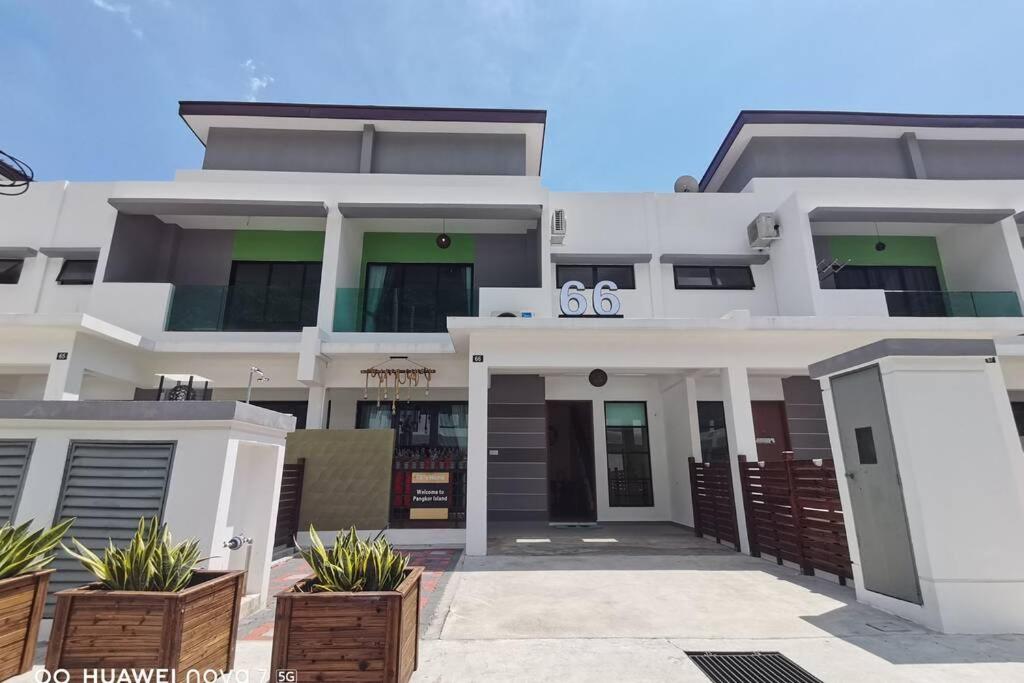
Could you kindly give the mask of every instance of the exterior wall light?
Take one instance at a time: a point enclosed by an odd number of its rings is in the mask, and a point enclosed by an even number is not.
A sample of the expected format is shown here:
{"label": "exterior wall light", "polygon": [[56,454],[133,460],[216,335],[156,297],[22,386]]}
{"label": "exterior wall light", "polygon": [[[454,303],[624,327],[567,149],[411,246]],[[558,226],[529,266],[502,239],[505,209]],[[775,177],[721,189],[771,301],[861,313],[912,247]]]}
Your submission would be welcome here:
{"label": "exterior wall light", "polygon": [[608,376],[606,372],[600,369],[594,369],[589,373],[588,378],[590,384],[595,387],[599,388],[605,386],[608,380]]}

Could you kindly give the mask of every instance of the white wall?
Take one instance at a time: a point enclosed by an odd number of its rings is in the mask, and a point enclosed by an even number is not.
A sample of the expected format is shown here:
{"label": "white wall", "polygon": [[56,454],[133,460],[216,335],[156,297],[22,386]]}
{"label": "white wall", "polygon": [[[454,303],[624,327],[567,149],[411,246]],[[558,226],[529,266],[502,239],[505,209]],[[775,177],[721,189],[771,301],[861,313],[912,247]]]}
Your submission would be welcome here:
{"label": "white wall", "polygon": [[692,495],[688,460],[691,456],[700,461],[696,414],[696,393],[693,380],[682,376],[666,376],[661,379],[662,397],[667,448],[667,466],[670,484],[671,521],[693,527]]}
{"label": "white wall", "polygon": [[[668,464],[669,447],[666,443],[663,400],[657,377],[625,377],[612,375],[604,388],[591,387],[586,377],[564,376],[545,376],[546,400],[591,400],[593,405],[595,473],[598,521],[664,521],[672,518],[672,495]],[[648,426],[654,495],[654,507],[609,507],[607,447],[605,432],[604,401],[643,401],[647,403]],[[673,456],[682,456],[673,446]]]}
{"label": "white wall", "polygon": [[0,399],[40,400],[43,396],[46,382],[46,374],[1,374],[0,379]]}
{"label": "white wall", "polygon": [[938,235],[936,239],[948,291],[1004,291],[1017,292],[1017,279],[1010,258],[1002,227],[999,223],[988,225],[954,225]]}

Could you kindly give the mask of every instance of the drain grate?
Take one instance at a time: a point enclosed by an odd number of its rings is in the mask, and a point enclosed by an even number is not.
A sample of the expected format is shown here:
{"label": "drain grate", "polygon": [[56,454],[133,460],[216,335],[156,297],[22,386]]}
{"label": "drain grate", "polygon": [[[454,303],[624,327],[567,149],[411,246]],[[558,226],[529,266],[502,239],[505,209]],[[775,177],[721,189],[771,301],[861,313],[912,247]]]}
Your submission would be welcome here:
{"label": "drain grate", "polygon": [[823,683],[818,679],[779,652],[686,652],[687,655],[713,683]]}

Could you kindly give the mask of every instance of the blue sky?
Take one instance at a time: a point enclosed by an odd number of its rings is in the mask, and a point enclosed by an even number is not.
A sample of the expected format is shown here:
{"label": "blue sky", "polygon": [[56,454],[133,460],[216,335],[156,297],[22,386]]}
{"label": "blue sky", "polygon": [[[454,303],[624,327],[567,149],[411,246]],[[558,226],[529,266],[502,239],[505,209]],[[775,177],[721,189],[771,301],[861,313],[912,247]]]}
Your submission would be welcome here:
{"label": "blue sky", "polygon": [[1024,72],[1021,68],[1020,35],[1024,2],[973,0],[856,0],[546,1],[231,0],[0,0],[5,49],[0,68],[0,147],[32,164],[40,180],[170,179],[175,169],[199,167],[203,149],[175,113],[180,99],[539,108],[549,111],[543,173],[545,184],[555,190],[666,191],[680,174],[701,175],[738,111],[745,108],[834,109],[910,112],[1024,114]]}

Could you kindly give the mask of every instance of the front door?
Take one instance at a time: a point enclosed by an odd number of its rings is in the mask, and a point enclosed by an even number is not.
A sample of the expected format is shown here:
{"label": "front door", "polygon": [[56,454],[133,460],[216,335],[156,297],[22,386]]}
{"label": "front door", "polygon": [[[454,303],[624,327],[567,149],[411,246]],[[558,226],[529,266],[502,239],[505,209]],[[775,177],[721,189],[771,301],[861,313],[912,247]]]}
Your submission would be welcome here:
{"label": "front door", "polygon": [[559,523],[592,523],[597,519],[592,401],[547,401],[548,493],[549,521]]}
{"label": "front door", "polygon": [[784,451],[791,451],[790,441],[784,402],[780,401],[751,401],[758,461],[773,461],[782,460]]}
{"label": "front door", "polygon": [[856,532],[864,583],[868,590],[917,604],[922,601],[905,508],[902,487],[880,372],[876,365],[832,378],[831,384],[852,510]]}

